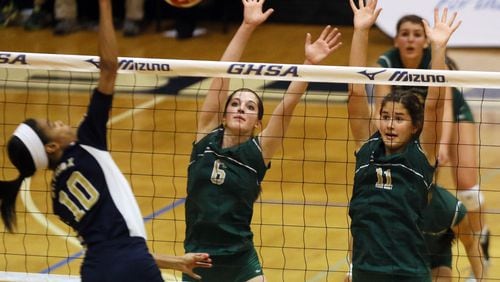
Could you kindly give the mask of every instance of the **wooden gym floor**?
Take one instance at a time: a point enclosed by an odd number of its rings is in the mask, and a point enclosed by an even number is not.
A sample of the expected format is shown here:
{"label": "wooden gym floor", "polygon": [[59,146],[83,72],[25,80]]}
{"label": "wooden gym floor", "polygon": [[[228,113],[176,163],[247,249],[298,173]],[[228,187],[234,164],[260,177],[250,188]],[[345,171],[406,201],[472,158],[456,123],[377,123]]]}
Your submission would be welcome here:
{"label": "wooden gym floor", "polygon": [[[298,108],[281,152],[277,154],[263,185],[263,193],[255,207],[253,230],[268,281],[342,281],[347,267],[345,261],[348,233],[347,210],[353,166],[353,147],[345,141],[348,135],[345,103],[331,95],[326,99],[306,99]],[[137,95],[125,90],[116,96],[110,124],[110,148],[119,166],[129,179],[145,219],[152,252],[181,254],[184,229],[184,206],[186,171],[196,121],[193,117],[202,100],[191,95],[165,96]],[[0,271],[78,275],[82,254],[79,244],[70,231],[51,214],[50,173],[39,173],[23,191],[18,204],[18,234],[0,233]],[[62,120],[76,126],[86,108],[90,85],[55,89],[39,87],[31,89],[2,87],[0,98],[1,114],[0,146],[4,148],[6,140],[16,124],[28,116],[45,117]],[[135,38],[125,38],[118,33],[119,55],[125,57],[218,60],[235,30],[234,24],[225,35],[218,24],[208,24],[209,33],[202,37],[181,41],[165,38],[151,30]],[[485,193],[488,205],[487,218],[493,236],[491,246],[492,264],[489,275],[491,281],[500,280],[500,249],[497,238],[500,231],[499,218],[500,189],[495,185],[500,179],[498,159],[499,101],[494,101],[484,108],[474,107],[476,118],[481,114],[481,168],[481,186]],[[303,44],[306,32],[318,35],[323,27],[314,25],[265,24],[256,31],[242,59],[251,62],[301,63],[303,59]],[[95,55],[97,51],[95,31],[83,31],[64,37],[54,37],[49,29],[27,33],[21,28],[0,29],[0,51]],[[500,71],[500,52],[496,49],[451,49],[450,54],[464,70]],[[324,63],[331,65],[347,65],[352,29],[348,27],[340,27],[343,37],[344,46]],[[391,40],[377,30],[373,30],[369,60],[372,65],[379,54],[391,46]],[[468,276],[467,258],[460,245],[453,250],[459,255],[454,266],[455,281],[461,281]],[[1,162],[3,169],[2,178],[13,178],[15,174],[3,151]],[[264,96],[267,112],[271,111],[277,102]],[[165,271],[166,279],[174,279],[179,273]],[[444,182],[449,183],[449,172],[442,175]],[[6,278],[0,272],[0,281],[10,280]],[[8,75],[0,69],[1,76]]]}

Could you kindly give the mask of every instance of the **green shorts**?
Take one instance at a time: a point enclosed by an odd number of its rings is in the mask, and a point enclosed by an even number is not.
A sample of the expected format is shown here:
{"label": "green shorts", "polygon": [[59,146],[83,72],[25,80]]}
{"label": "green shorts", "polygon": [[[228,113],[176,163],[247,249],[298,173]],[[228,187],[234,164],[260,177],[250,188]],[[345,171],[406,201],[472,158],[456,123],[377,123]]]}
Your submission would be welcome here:
{"label": "green shorts", "polygon": [[453,109],[454,121],[455,123],[462,122],[474,122],[474,120],[472,112],[463,95],[457,88],[453,88]]}
{"label": "green shorts", "polygon": [[428,248],[428,252],[427,256],[430,263],[431,269],[433,269],[442,266],[450,267],[451,269],[452,263],[452,247],[454,239],[454,236],[444,235],[438,238],[430,236],[426,236],[426,241]]}
{"label": "green shorts", "polygon": [[439,254],[434,254],[429,256],[429,260],[431,265],[431,269],[432,269],[443,266],[451,268],[452,262],[452,256],[451,247],[448,252],[444,252]]}
{"label": "green shorts", "polygon": [[378,273],[369,271],[365,271],[353,270],[352,275],[352,282],[410,282],[431,282],[431,275],[419,276],[409,276],[397,275]]}
{"label": "green shorts", "polygon": [[210,268],[195,268],[194,272],[203,278],[200,280],[196,280],[185,274],[183,274],[183,281],[222,282],[220,281],[243,282],[264,274],[256,252],[254,248],[250,249],[233,255],[215,256],[211,256],[213,266]]}

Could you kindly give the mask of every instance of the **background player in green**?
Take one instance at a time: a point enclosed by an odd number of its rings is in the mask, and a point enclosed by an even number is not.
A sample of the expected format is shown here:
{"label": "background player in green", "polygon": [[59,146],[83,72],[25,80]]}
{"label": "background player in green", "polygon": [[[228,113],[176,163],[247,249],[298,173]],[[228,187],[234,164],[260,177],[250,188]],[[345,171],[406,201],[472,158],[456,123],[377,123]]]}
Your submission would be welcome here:
{"label": "background player in green", "polygon": [[[352,278],[353,282],[364,281],[431,281],[431,274],[426,255],[426,246],[420,227],[423,211],[427,204],[432,185],[439,146],[436,128],[441,126],[442,116],[435,113],[444,106],[444,88],[429,87],[425,107],[415,92],[407,91],[394,91],[385,96],[380,106],[379,119],[374,119],[378,115],[371,112],[364,84],[354,84],[349,86],[348,112],[350,126],[356,146],[356,168],[354,178],[353,194],[350,202],[349,213],[351,219],[352,249]],[[349,62],[351,66],[366,66],[369,31],[381,11],[376,0],[369,1],[365,5],[363,0],[358,0],[358,6],[351,0],[350,4],[354,13],[354,31]],[[434,28],[424,22],[425,30],[432,46],[432,69],[445,69],[446,42],[461,23],[454,24],[456,13],[449,19],[445,8],[440,19],[438,9],[434,13]]]}
{"label": "background player in green", "polygon": [[[489,260],[489,231],[486,226],[484,197],[479,187],[478,146],[477,126],[474,122],[473,114],[462,93],[456,88],[448,88],[447,99],[445,103],[445,122],[443,126],[439,156],[439,163],[441,167],[451,164],[453,178],[456,184],[457,196],[464,204],[469,212],[470,221],[477,236],[483,235],[480,240],[486,262]],[[394,68],[429,69],[431,61],[431,52],[422,22],[422,18],[416,15],[406,15],[401,18],[396,25],[397,33],[394,39],[394,47],[380,56],[377,62],[381,67]],[[411,89],[421,94],[424,99],[428,87],[377,85],[375,89],[375,97],[377,107],[383,97],[393,89]],[[457,69],[456,65],[450,58],[446,58],[447,68],[452,69]]]}
{"label": "background player in green", "polygon": [[476,282],[480,280],[487,275],[483,270],[481,248],[478,248],[477,242],[478,238],[474,235],[467,213],[466,207],[453,195],[445,189],[435,185],[430,203],[423,212],[423,219],[422,230],[427,245],[432,273],[433,281],[444,282],[452,282],[452,250],[453,240],[458,239],[463,245],[465,250]]}
{"label": "background player in green", "polygon": [[[255,92],[249,89],[236,89],[228,98],[229,79],[215,78],[212,83],[199,114],[198,127],[188,170],[188,182],[186,204],[186,238],[184,244],[186,250],[209,252],[213,261],[213,268],[195,270],[203,277],[203,281],[225,281],[236,282],[265,280],[259,260],[253,244],[253,234],[250,227],[253,213],[253,205],[260,193],[261,183],[274,153],[279,148],[292,117],[292,113],[307,88],[307,82],[292,82],[280,103],[273,112],[266,127],[262,127],[263,107],[261,99]],[[273,10],[262,12],[263,0],[243,0],[244,10],[244,20],[223,54],[221,61],[239,61],[247,42],[255,28],[266,20]],[[311,42],[311,35],[307,34],[305,46],[305,64],[317,64],[340,46],[338,31],[327,26],[323,31],[318,40]],[[191,280],[184,275],[184,280]]]}

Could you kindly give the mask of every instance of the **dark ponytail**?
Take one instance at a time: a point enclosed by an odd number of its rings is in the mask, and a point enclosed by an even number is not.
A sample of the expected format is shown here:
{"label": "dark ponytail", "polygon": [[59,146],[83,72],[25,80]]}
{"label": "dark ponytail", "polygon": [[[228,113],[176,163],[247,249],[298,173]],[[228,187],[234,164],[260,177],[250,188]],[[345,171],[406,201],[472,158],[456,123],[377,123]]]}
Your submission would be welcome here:
{"label": "dark ponytail", "polygon": [[7,144],[8,156],[11,161],[17,169],[20,175],[17,179],[10,181],[0,181],[0,211],[3,223],[8,231],[12,233],[16,224],[15,207],[17,197],[22,183],[24,179],[31,176],[35,173],[36,169],[33,159],[26,145],[16,136],[12,136]]}
{"label": "dark ponytail", "polygon": [[10,181],[0,181],[0,209],[2,220],[8,232],[13,233],[14,229],[16,225],[15,206],[17,196],[19,192],[21,183],[25,179],[20,176],[16,180]]}

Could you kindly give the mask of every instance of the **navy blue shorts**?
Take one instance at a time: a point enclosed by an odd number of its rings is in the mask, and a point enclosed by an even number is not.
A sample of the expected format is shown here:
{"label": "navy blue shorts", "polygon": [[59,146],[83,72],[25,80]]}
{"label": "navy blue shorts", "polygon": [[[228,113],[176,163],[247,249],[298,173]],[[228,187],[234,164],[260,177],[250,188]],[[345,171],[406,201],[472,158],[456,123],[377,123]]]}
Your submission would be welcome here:
{"label": "navy blue shorts", "polygon": [[160,271],[148,249],[145,240],[140,237],[131,237],[129,238],[103,242],[89,246],[86,252],[84,260],[81,269],[81,276],[82,282],[109,282],[113,281],[130,282],[144,281],[153,282],[159,282],[163,281]]}

